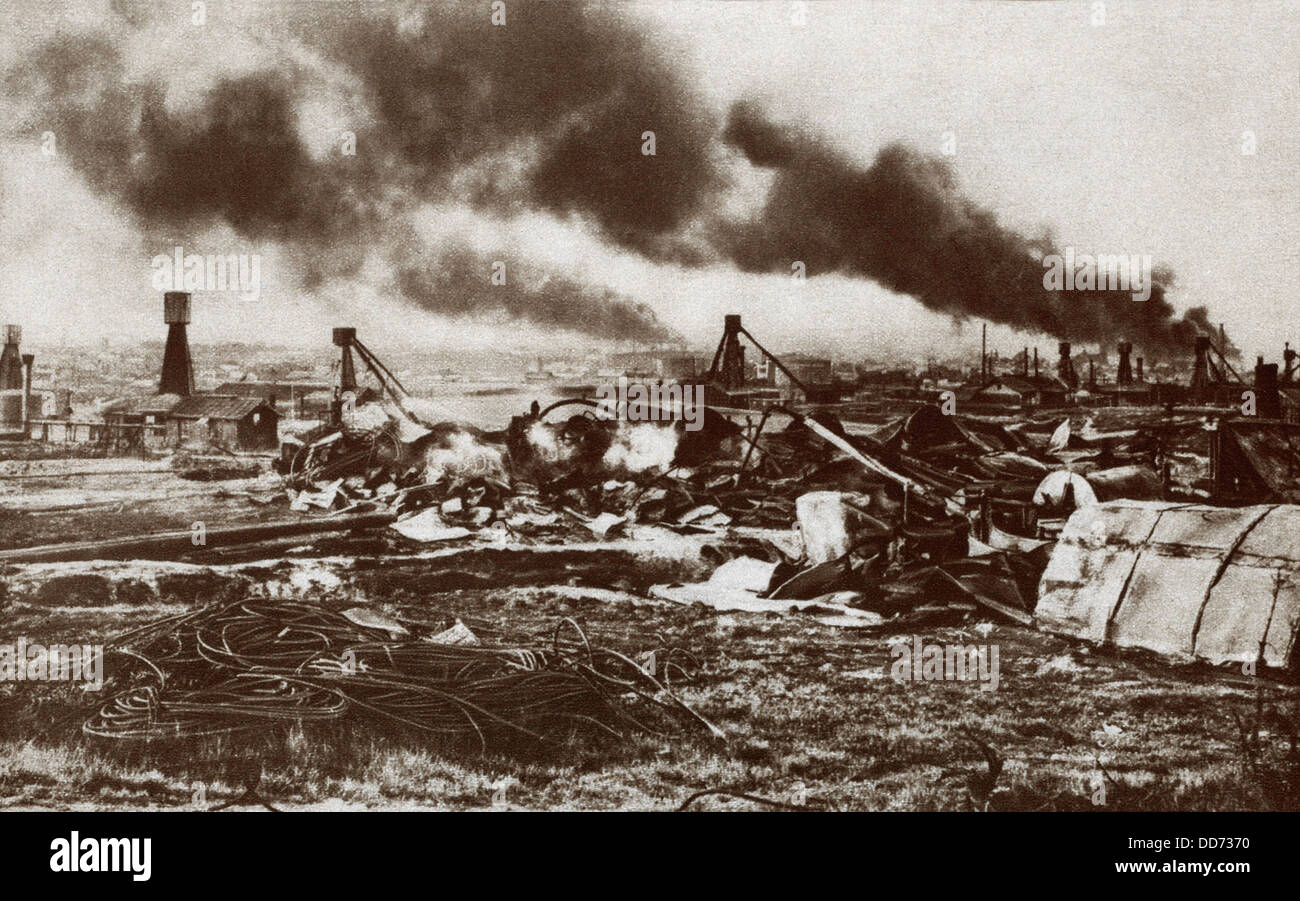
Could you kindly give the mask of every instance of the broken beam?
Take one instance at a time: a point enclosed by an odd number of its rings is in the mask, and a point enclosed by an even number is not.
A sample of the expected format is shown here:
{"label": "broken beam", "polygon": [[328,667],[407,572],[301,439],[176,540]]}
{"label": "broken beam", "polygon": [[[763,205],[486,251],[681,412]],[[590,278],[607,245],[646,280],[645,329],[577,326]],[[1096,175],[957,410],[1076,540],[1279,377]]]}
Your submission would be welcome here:
{"label": "broken beam", "polygon": [[45,545],[0,551],[0,563],[21,563],[108,559],[174,559],[185,554],[291,536],[329,533],[385,527],[397,519],[393,513],[371,513],[306,520],[297,520],[205,529],[202,545],[193,543],[196,533],[189,529],[102,540]]}
{"label": "broken beam", "polygon": [[791,412],[797,421],[834,446],[876,473],[884,476],[902,487],[907,491],[932,504],[944,507],[948,512],[965,517],[966,513],[965,508],[953,499],[938,495],[922,484],[904,475],[865,455],[846,440],[810,417]]}

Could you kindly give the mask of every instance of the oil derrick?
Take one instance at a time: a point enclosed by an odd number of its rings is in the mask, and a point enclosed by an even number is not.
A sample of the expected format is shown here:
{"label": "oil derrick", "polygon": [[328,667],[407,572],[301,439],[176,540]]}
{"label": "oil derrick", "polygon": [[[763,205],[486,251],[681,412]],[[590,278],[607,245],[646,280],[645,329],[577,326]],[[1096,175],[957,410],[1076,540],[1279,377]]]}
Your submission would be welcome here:
{"label": "oil derrick", "polygon": [[1057,372],[1059,378],[1071,390],[1078,389],[1079,381],[1071,357],[1071,344],[1067,342],[1059,342],[1058,347],[1059,356]]}
{"label": "oil derrick", "polygon": [[766,349],[741,323],[740,314],[726,314],[724,318],[724,331],[705,379],[706,384],[724,392],[741,391],[746,389],[745,366],[745,348],[740,340],[743,336],[757,351],[760,360],[765,360],[786,376],[793,387],[806,397],[811,397],[810,388],[775,355]]}
{"label": "oil derrick", "polygon": [[714,356],[707,378],[708,382],[716,382],[725,390],[731,391],[744,387],[745,381],[744,347],[740,340],[743,331],[740,314],[726,314],[724,318],[724,332]]}
{"label": "oil derrick", "polygon": [[1205,336],[1197,336],[1195,340],[1193,369],[1189,386],[1195,399],[1203,399],[1212,390],[1212,386],[1223,381],[1222,374],[1210,358],[1210,339]]}
{"label": "oil derrick", "polygon": [[1131,362],[1132,342],[1120,342],[1118,346],[1118,353],[1119,357],[1116,380],[1118,386],[1131,386],[1134,380]]}
{"label": "oil derrick", "polygon": [[1193,368],[1189,385],[1189,399],[1194,402],[1203,403],[1212,403],[1221,402],[1225,395],[1225,390],[1230,383],[1226,374],[1226,362],[1217,353],[1210,337],[1202,335],[1195,338]]}
{"label": "oil derrick", "polygon": [[164,322],[168,324],[168,329],[158,393],[179,395],[185,397],[194,393],[194,382],[193,365],[187,338],[187,326],[191,319],[189,293],[172,291],[164,293]]}
{"label": "oil derrick", "polygon": [[335,327],[332,332],[332,341],[335,346],[340,348],[340,367],[333,402],[333,420],[337,422],[341,416],[344,395],[350,392],[355,396],[357,385],[352,348],[356,340],[356,327]]}
{"label": "oil derrick", "polygon": [[356,329],[352,327],[335,327],[332,333],[332,339],[335,346],[341,348],[340,366],[338,388],[340,392],[351,391],[357,387],[352,347],[356,340]]}

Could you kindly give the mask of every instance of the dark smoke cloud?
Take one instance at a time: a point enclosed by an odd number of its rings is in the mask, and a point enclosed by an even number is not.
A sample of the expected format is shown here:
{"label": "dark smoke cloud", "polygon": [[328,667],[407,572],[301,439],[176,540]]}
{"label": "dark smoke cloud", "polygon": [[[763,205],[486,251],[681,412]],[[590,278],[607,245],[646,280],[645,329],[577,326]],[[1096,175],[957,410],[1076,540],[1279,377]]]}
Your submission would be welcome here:
{"label": "dark smoke cloud", "polygon": [[116,47],[106,38],[87,35],[77,40],[61,36],[37,48],[24,62],[5,74],[3,85],[6,94],[33,107],[32,122],[24,123],[33,139],[51,127],[55,131],[58,152],[68,156],[93,188],[112,191],[121,186],[120,171],[129,164],[138,128],[141,92],[126,87],[124,68]]}
{"label": "dark smoke cloud", "polygon": [[[357,20],[344,10],[319,7],[306,40],[353,73],[372,109],[374,125],[357,129],[358,155],[314,159],[298,134],[298,108],[322,86],[288,60],[254,74],[216,81],[195,108],[170,112],[163,105],[167,84],[127,84],[119,50],[109,39],[61,36],[45,45],[5,78],[6,90],[38,110],[33,130],[54,129],[68,157],[94,187],[123,201],[148,231],[170,236],[222,222],[244,237],[288,244],[308,289],[357,273],[370,250],[399,270],[396,287],[404,299],[449,316],[503,310],[514,318],[605,337],[660,341],[671,335],[649,308],[569,276],[521,267],[533,283],[512,282],[509,290],[484,290],[492,258],[464,247],[412,254],[403,220],[422,204],[463,201],[467,182],[473,204],[492,213],[536,209],[582,214],[619,244],[667,256],[670,237],[715,183],[707,154],[713,126],[675,118],[695,106],[673,75],[624,25],[571,4],[542,8],[511,4],[509,28],[492,27],[482,4],[429,10],[422,28],[411,31],[383,18]],[[664,132],[655,157],[641,157],[641,133],[648,128]],[[493,170],[512,171],[523,166],[523,179],[494,180]],[[458,265],[457,260],[483,256],[482,266]]]}
{"label": "dark smoke cloud", "polygon": [[248,239],[284,242],[296,249],[308,287],[319,285],[326,277],[354,274],[362,260],[364,237],[373,237],[380,217],[364,200],[377,180],[364,166],[348,167],[341,161],[315,161],[301,142],[297,128],[298,76],[292,69],[217,80],[194,108],[171,113],[164,105],[165,83],[127,83],[119,49],[106,39],[60,36],[41,47],[27,62],[8,73],[4,86],[11,95],[26,100],[34,110],[32,129],[54,131],[60,149],[95,188],[116,198],[134,214],[150,242],[171,241],[222,222]]}
{"label": "dark smoke cloud", "polygon": [[[427,192],[441,192],[471,162],[504,157],[528,162],[523,185],[485,186],[475,197],[482,206],[508,210],[522,206],[581,216],[595,223],[607,239],[655,257],[681,257],[688,252],[674,242],[675,234],[724,183],[715,164],[717,121],[661,55],[621,20],[600,9],[571,3],[509,4],[507,28],[493,26],[481,3],[432,10],[417,34],[384,19],[353,22],[330,34],[329,50],[361,75],[379,120],[369,137],[395,146],[412,179]],[[642,154],[642,134],[655,132],[655,155]]]}
{"label": "dark smoke cloud", "polygon": [[1128,337],[1152,352],[1184,352],[1193,335],[1209,332],[1207,310],[1198,306],[1179,319],[1165,295],[1173,274],[1156,268],[1149,300],[1136,303],[1128,291],[1049,291],[1043,287],[1043,255],[1058,252],[1046,238],[1028,238],[999,224],[994,214],[960,195],[950,168],[942,160],[893,143],[880,151],[871,166],[861,166],[814,138],[775,124],[753,105],[742,103],[732,108],[723,137],[754,165],[775,170],[776,176],[761,212],[751,220],[719,226],[716,243],[738,266],[750,271],[789,271],[793,260],[804,261],[809,274],[832,271],[871,279],[896,292],[912,295],[929,308],[959,318],[974,317],[1069,339],[1094,341]]}
{"label": "dark smoke cloud", "polygon": [[[513,318],[541,321],[551,326],[583,333],[602,339],[624,339],[631,333],[640,333],[645,340],[666,340],[673,336],[666,328],[648,329],[645,323],[654,321],[653,313],[646,307],[621,300],[607,289],[585,285],[557,274],[530,273],[527,262],[513,259],[494,261],[463,250],[443,256],[433,268],[411,266],[399,269],[398,282],[405,296],[429,309],[453,316],[498,309]],[[492,284],[488,277],[494,262],[505,263],[505,284]]]}
{"label": "dark smoke cloud", "polygon": [[[1079,341],[1134,340],[1150,354],[1183,351],[1193,335],[1210,330],[1204,307],[1178,318],[1165,295],[1172,276],[1159,271],[1150,300],[1136,304],[1126,292],[1054,292],[1043,289],[1041,254],[1055,252],[1049,239],[1019,235],[961,195],[945,163],[896,144],[885,147],[868,167],[856,163],[807,132],[773,122],[752,104],[737,104],[724,124],[702,103],[670,60],[612,11],[563,2],[507,4],[508,26],[493,27],[486,3],[436,5],[401,23],[362,4],[319,4],[282,25],[338,71],[358,98],[357,156],[314,157],[302,143],[298,119],[303,103],[329,91],[321,73],[284,54],[262,71],[214,82],[195,107],[171,112],[163,104],[167,83],[128,84],[117,45],[107,37],[58,38],[38,49],[5,79],[6,90],[34,112],[30,130],[56,129],[61,147],[92,186],[121,200],[146,228],[168,237],[222,222],[249,239],[280,241],[301,264],[303,284],[312,290],[360,272],[369,252],[391,266],[395,292],[409,303],[447,315],[502,312],[511,317],[603,337],[659,340],[669,334],[650,309],[572,276],[522,265],[502,248],[470,246],[468,238],[429,248],[416,238],[413,220],[425,208],[468,203],[489,217],[536,211],[580,219],[612,243],[658,261],[697,265],[725,262],[747,271],[789,273],[792,260],[803,260],[810,275],[832,272],[870,279],[958,319],[976,317]],[[746,220],[723,219],[719,212],[735,151],[776,175],[760,213]],[[509,276],[505,287],[489,283],[492,260],[506,259]],[[640,152],[645,131],[655,132],[656,155]],[[140,7],[117,0],[125,16]]]}

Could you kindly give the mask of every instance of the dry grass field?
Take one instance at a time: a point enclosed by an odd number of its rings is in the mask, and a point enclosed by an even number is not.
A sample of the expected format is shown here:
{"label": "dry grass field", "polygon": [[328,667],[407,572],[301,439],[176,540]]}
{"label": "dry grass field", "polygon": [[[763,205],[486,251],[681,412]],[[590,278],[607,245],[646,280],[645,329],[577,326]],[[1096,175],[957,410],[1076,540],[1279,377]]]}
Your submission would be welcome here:
{"label": "dry grass field", "polygon": [[[190,745],[132,748],[98,743],[79,734],[79,712],[88,695],[59,685],[7,684],[0,688],[0,807],[13,809],[190,808],[240,799],[251,773],[261,773],[258,795],[278,808],[599,809],[674,810],[696,792],[721,788],[792,807],[841,810],[1096,809],[1252,810],[1296,808],[1296,768],[1277,714],[1295,719],[1294,693],[1273,683],[1250,684],[1141,659],[1117,659],[1030,629],[952,619],[866,629],[826,625],[813,616],[728,613],[655,601],[625,591],[571,584],[555,588],[508,587],[452,591],[423,596],[402,590],[378,607],[412,620],[460,617],[489,639],[545,644],[559,618],[574,617],[596,642],[632,654],[663,644],[688,649],[700,666],[678,693],[728,734],[724,745],[699,732],[629,736],[624,742],[566,740],[511,756],[433,745],[417,737],[338,729],[276,733]],[[2,615],[3,633],[43,642],[91,642],[185,607],[172,604],[63,607],[14,603]],[[918,635],[935,644],[997,644],[1001,671],[997,691],[980,691],[975,682],[899,682],[889,676],[891,637]],[[750,809],[772,805],[716,793],[693,802],[698,809]]]}

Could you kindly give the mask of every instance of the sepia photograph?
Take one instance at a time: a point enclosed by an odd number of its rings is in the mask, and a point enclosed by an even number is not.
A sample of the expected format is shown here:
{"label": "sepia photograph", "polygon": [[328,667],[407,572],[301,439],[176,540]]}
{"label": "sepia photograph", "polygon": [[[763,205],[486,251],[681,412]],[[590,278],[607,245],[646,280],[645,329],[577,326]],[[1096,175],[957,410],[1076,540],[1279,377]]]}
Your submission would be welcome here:
{"label": "sepia photograph", "polygon": [[[536,812],[712,814],[649,820],[647,837],[684,822],[755,830],[940,828],[957,845],[994,813],[1021,855],[1059,854],[1056,829],[1078,830],[1087,872],[1197,874],[1233,886],[1261,851],[1257,814],[1300,811],[1300,0],[958,0],[4,0],[0,24],[0,822],[36,842],[23,866],[124,884],[150,881],[205,844],[353,829],[410,832],[381,814]],[[511,817],[469,819],[486,836]]]}

